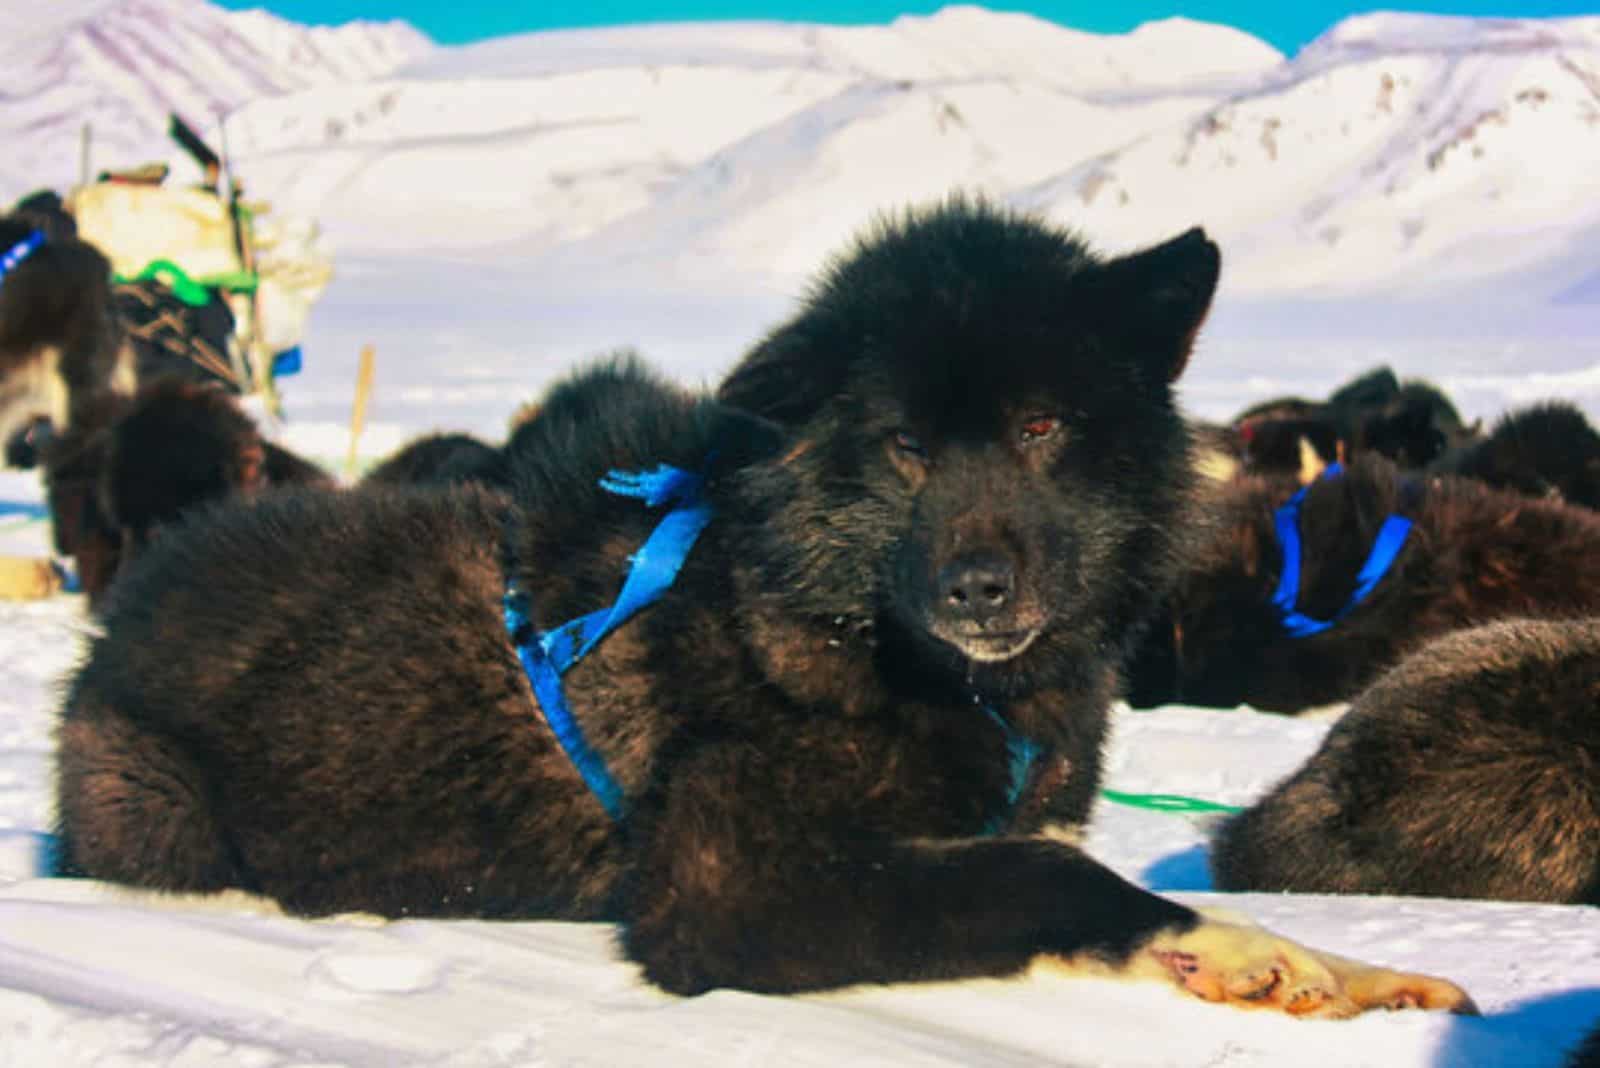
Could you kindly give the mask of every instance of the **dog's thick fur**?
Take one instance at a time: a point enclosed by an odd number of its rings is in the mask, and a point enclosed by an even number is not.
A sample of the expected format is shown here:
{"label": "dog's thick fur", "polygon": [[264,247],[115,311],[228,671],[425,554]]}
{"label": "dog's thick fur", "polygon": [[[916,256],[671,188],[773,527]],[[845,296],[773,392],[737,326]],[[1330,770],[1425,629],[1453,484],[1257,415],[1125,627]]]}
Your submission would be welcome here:
{"label": "dog's thick fur", "polygon": [[1302,555],[1299,609],[1317,619],[1331,619],[1347,602],[1384,517],[1394,512],[1414,520],[1413,530],[1393,566],[1367,599],[1327,631],[1298,639],[1287,632],[1272,597],[1282,572],[1273,512],[1299,487],[1294,479],[1245,476],[1215,488],[1216,514],[1162,615],[1149,631],[1129,670],[1128,698],[1137,708],[1172,702],[1224,707],[1247,704],[1266,710],[1294,712],[1350,699],[1408,652],[1428,639],[1459,628],[1510,617],[1572,618],[1600,613],[1600,517],[1593,512],[1486,487],[1470,478],[1408,479],[1380,457],[1366,456],[1347,465],[1342,476],[1321,478],[1309,488],[1300,515]]}
{"label": "dog's thick fur", "polygon": [[1579,408],[1566,402],[1548,402],[1513,411],[1500,419],[1487,437],[1442,456],[1430,469],[1436,472],[1457,474],[1532,497],[1555,499],[1600,511],[1600,435]]}
{"label": "dog's thick fur", "polygon": [[421,485],[447,485],[471,482],[502,490],[510,489],[510,473],[504,451],[469,434],[457,432],[442,432],[424,435],[408,443],[368,471],[361,480],[366,484]]}
{"label": "dog's thick fur", "polygon": [[96,608],[117,574],[161,532],[194,508],[235,496],[250,496],[270,485],[308,484],[332,485],[332,479],[313,465],[263,440],[255,423],[219,385],[162,378],[141,387],[132,397],[106,392],[64,433],[53,437],[44,448],[44,471],[57,551],[74,559],[80,585]]}
{"label": "dog's thick fur", "polygon": [[1600,619],[1569,621],[1506,621],[1447,635],[1419,649],[1361,695],[1307,764],[1254,806],[1229,821],[1216,837],[1211,859],[1219,887],[1231,890],[1420,895],[1600,904]]}
{"label": "dog's thick fur", "polygon": [[[111,388],[132,392],[134,367],[112,304],[110,263],[97,249],[64,232],[50,239],[0,280],[0,442],[10,443],[16,434],[43,416],[59,430],[70,425],[79,410],[96,402],[99,393]],[[36,229],[50,229],[29,213],[0,216],[0,253],[6,252]]]}
{"label": "dog's thick fur", "polygon": [[[1457,987],[1315,955],[1257,929],[1225,925],[1135,887],[1043,831],[1087,817],[1121,649],[1169,580],[1189,489],[1186,436],[1170,395],[1218,279],[1218,250],[1196,230],[1147,252],[1103,263],[1066,233],[960,200],[877,228],[829,271],[797,314],[757,346],[711,399],[664,385],[627,362],[602,367],[556,388],[520,433],[510,498],[469,487],[283,494],[181,526],[129,573],[67,698],[59,748],[62,845],[69,871],[171,891],[248,888],[304,913],[613,919],[650,980],[683,994],[723,985],[779,992],[884,982],[1018,974],[1037,961],[1077,961],[1173,981],[1203,997],[1340,1016],[1376,1004],[1468,1005]],[[566,699],[628,799],[621,822],[608,818],[543,720],[501,619],[508,574],[529,597],[536,627],[550,628],[607,604],[661,513],[598,488],[601,475],[664,463],[703,472],[713,518],[663,599],[608,638],[565,676]],[[1043,748],[1014,806],[1008,737],[983,706]]]}

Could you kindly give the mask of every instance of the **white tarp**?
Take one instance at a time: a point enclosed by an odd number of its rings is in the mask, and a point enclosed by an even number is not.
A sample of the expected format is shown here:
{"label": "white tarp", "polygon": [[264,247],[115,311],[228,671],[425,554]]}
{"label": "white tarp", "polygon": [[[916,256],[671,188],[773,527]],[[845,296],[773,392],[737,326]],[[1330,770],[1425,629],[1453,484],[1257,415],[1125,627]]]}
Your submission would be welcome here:
{"label": "white tarp", "polygon": [[[153,263],[166,260],[200,283],[246,270],[236,243],[228,201],[204,188],[105,181],[74,190],[68,201],[82,237],[104,251],[118,277],[135,277]],[[332,259],[315,224],[303,219],[274,219],[263,205],[250,204],[245,212],[258,283],[258,316],[252,316],[247,299],[233,300],[240,337],[255,363],[300,343],[311,308],[320,297],[333,276]]]}

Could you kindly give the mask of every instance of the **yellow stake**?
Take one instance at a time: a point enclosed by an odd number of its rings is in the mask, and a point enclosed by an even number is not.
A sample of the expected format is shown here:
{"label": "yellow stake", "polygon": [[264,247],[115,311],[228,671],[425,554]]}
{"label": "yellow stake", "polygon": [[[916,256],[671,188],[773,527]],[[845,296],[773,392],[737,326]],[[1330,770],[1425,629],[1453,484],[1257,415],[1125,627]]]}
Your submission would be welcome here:
{"label": "yellow stake", "polygon": [[356,478],[358,442],[364,428],[368,398],[372,389],[375,369],[375,350],[373,345],[369,344],[362,347],[352,415],[349,448],[346,464],[346,477],[352,481]]}

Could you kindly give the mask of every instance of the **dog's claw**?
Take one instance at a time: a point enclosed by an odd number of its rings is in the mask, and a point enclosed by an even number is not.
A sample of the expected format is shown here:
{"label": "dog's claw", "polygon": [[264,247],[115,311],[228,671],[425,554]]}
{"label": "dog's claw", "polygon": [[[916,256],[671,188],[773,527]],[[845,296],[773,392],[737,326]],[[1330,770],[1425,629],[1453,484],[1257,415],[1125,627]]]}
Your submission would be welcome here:
{"label": "dog's claw", "polygon": [[1247,1001],[1265,1001],[1282,985],[1284,976],[1280,967],[1275,966],[1264,971],[1246,975],[1234,981],[1229,991],[1230,998]]}

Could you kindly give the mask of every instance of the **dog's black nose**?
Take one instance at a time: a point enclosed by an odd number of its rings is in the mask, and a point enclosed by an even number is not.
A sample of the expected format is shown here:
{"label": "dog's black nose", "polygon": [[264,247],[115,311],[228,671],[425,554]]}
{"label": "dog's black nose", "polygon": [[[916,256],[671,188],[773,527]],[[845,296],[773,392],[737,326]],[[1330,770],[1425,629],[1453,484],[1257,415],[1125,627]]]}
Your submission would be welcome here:
{"label": "dog's black nose", "polygon": [[1015,570],[1010,561],[997,553],[979,552],[959,557],[943,568],[938,575],[938,595],[942,612],[951,617],[981,624],[990,621],[1006,610],[1013,600],[1015,589]]}
{"label": "dog's black nose", "polygon": [[4,444],[4,466],[20,469],[31,469],[40,463],[43,451],[53,435],[53,426],[48,419],[40,417],[33,420],[20,429]]}

